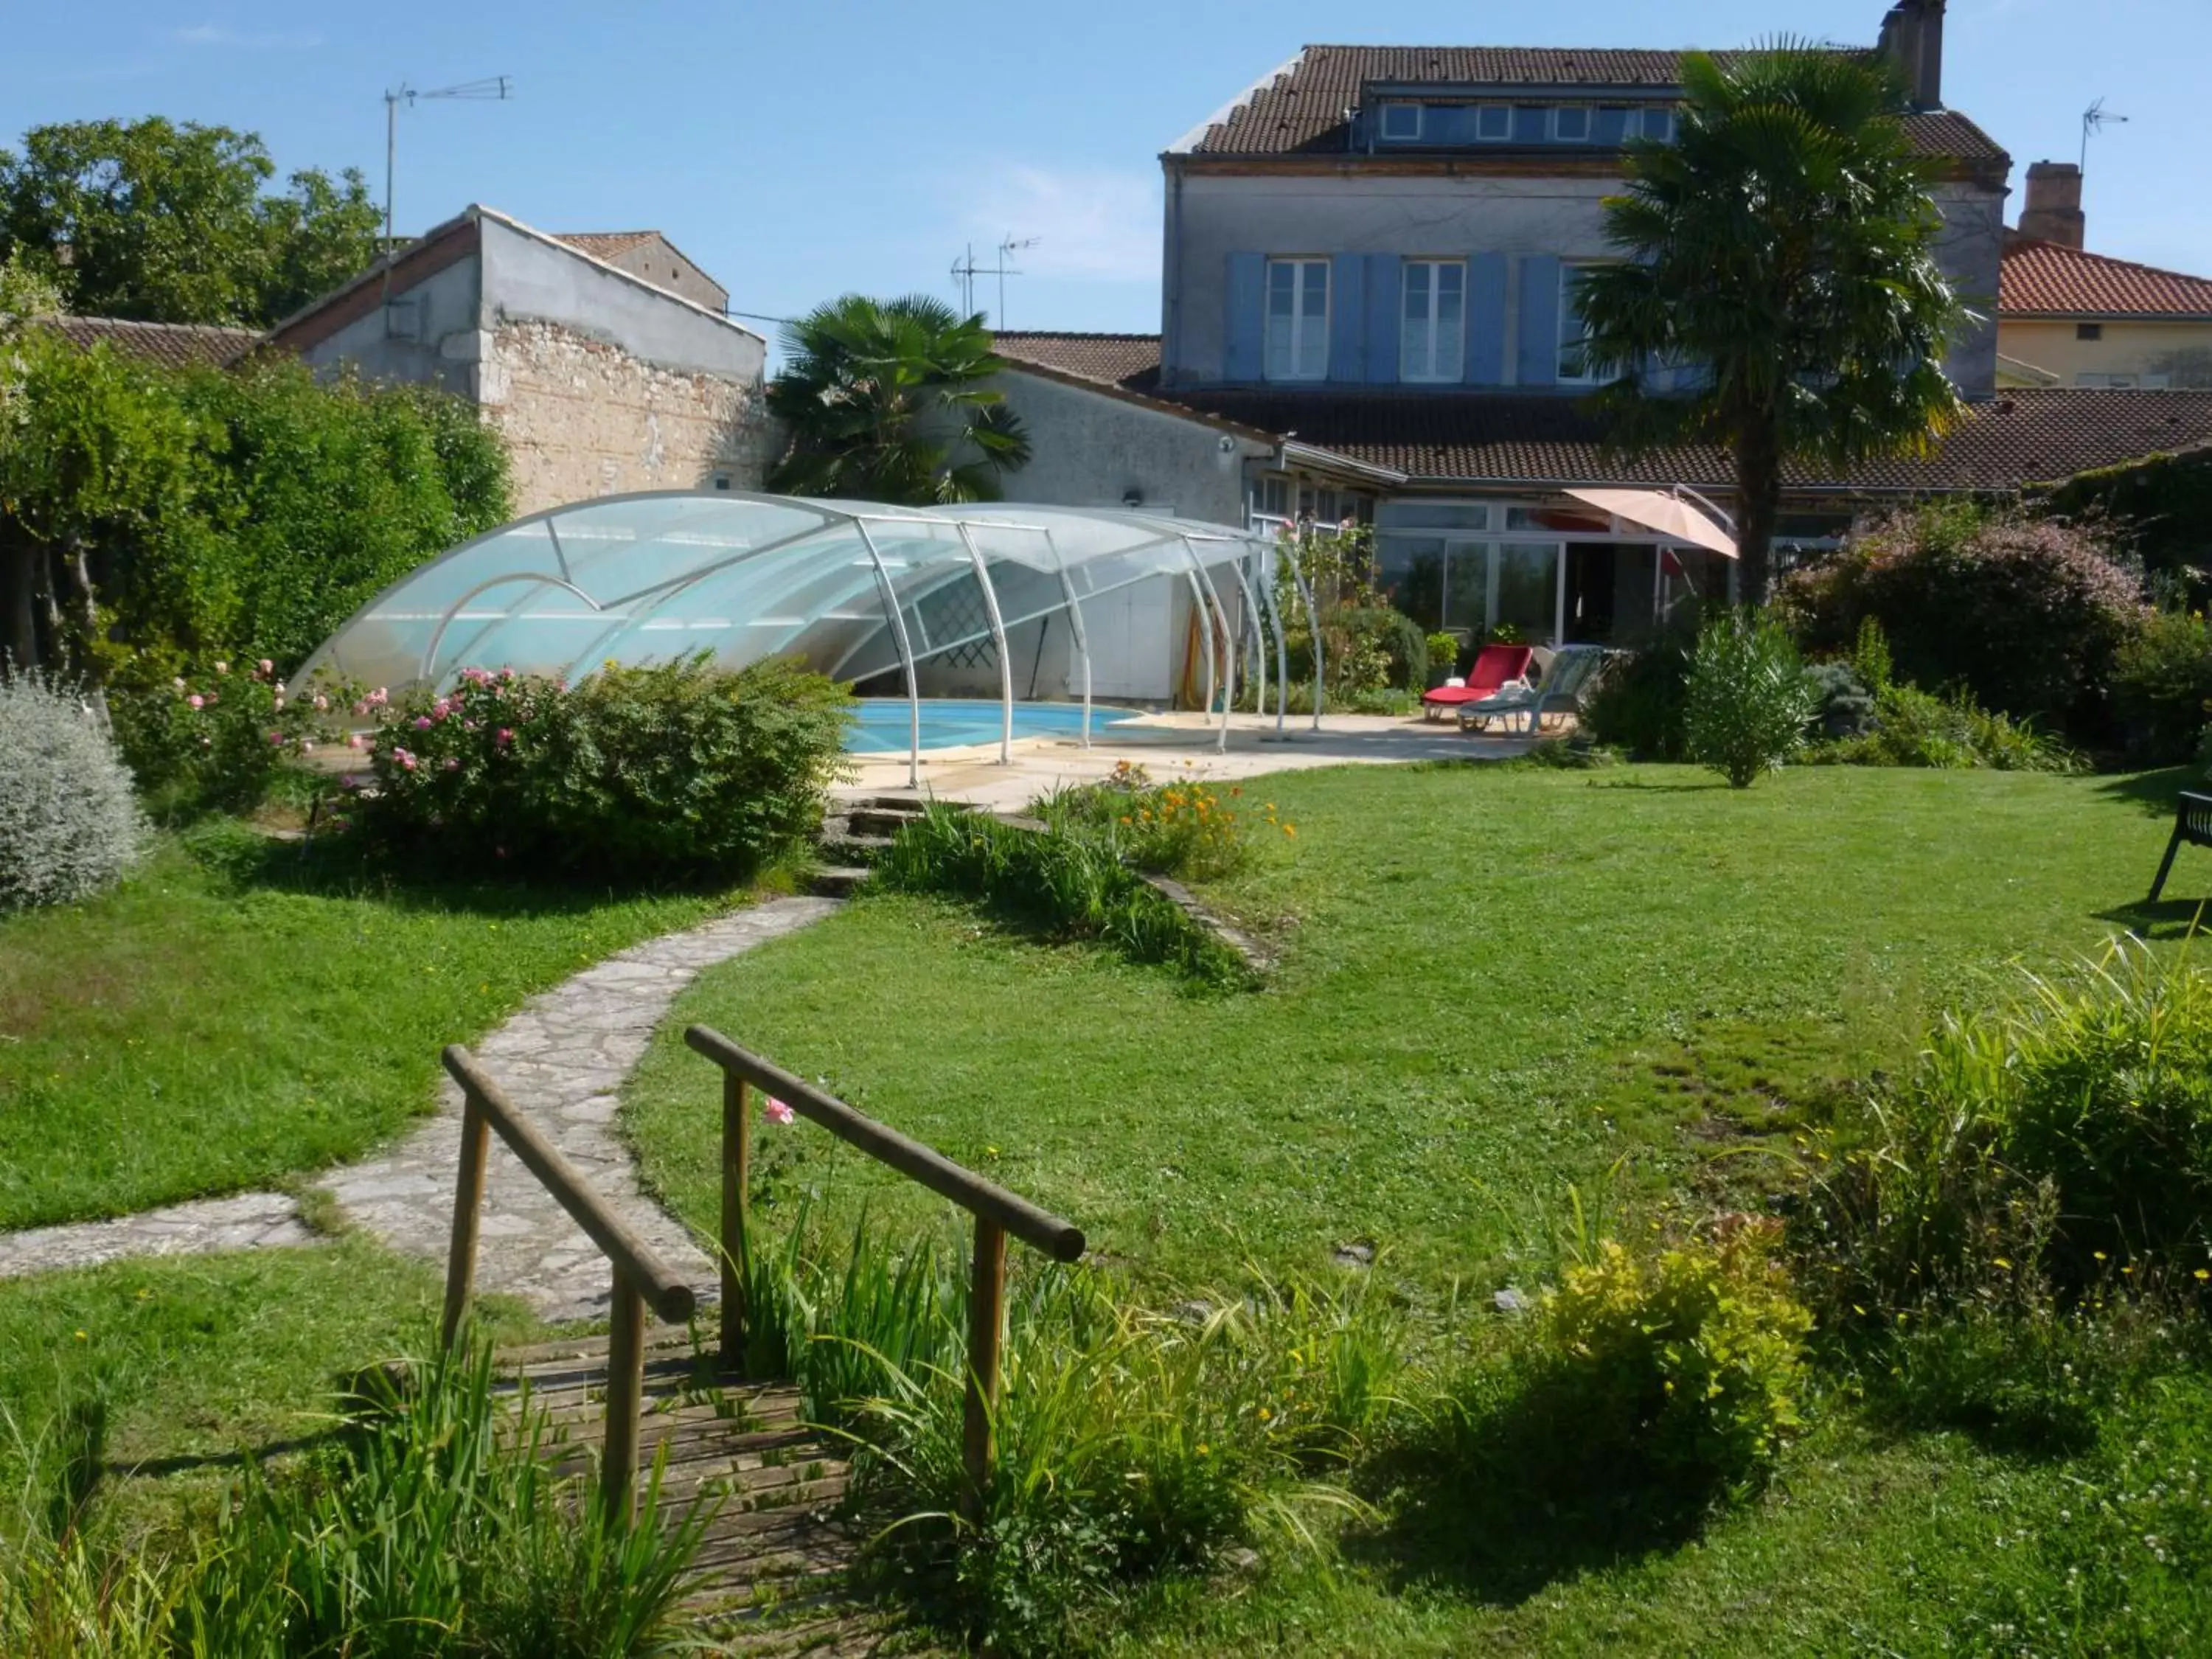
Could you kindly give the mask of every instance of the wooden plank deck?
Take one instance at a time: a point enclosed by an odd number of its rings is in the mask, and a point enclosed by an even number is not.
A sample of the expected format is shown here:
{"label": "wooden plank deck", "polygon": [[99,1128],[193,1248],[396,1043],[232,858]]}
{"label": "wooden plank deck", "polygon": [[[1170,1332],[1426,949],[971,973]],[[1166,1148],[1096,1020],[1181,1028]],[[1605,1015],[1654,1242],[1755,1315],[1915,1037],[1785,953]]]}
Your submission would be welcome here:
{"label": "wooden plank deck", "polygon": [[[833,1659],[876,1654],[901,1622],[848,1596],[843,1589],[860,1541],[835,1515],[850,1473],[837,1442],[800,1419],[799,1391],[787,1382],[723,1373],[711,1346],[696,1353],[689,1331],[660,1326],[647,1332],[639,1458],[641,1492],[660,1462],[665,1510],[678,1514],[696,1498],[713,1508],[684,1598],[685,1608],[705,1617],[725,1652],[763,1656],[805,1653]],[[496,1362],[501,1388],[547,1417],[555,1464],[565,1473],[582,1474],[590,1465],[603,1434],[609,1342],[601,1334],[501,1351]]]}

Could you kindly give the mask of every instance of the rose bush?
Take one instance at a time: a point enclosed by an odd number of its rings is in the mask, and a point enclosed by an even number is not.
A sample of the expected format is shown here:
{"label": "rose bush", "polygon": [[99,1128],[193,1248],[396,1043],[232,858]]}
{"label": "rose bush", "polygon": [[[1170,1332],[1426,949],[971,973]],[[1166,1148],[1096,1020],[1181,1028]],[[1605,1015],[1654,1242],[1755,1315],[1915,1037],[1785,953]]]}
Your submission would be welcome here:
{"label": "rose bush", "polygon": [[808,843],[819,829],[825,788],[842,771],[849,692],[792,661],[769,659],[732,672],[702,657],[648,667],[608,666],[576,685],[544,677],[466,669],[447,693],[412,692],[395,702],[380,690],[358,701],[356,717],[376,722],[373,735],[361,739],[369,769],[350,780],[358,798],[349,818],[370,841],[396,853],[453,866],[623,880],[744,877]]}

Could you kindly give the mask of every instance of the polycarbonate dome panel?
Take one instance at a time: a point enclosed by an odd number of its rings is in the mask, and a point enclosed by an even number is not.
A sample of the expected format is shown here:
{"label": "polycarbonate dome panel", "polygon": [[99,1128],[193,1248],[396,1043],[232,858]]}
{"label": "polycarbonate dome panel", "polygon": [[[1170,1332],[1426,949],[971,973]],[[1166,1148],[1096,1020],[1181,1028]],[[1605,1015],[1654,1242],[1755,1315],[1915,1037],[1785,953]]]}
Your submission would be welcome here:
{"label": "polycarbonate dome panel", "polygon": [[[575,503],[501,527],[433,561],[370,600],[308,659],[301,676],[324,670],[372,687],[444,684],[465,667],[580,677],[609,662],[639,665],[706,651],[731,668],[785,653],[843,679],[866,678],[975,643],[977,639],[1158,576],[1189,576],[1218,611],[1239,580],[1224,570],[1265,568],[1266,540],[1231,528],[1135,514],[1005,502],[931,509],[720,491],[621,495]],[[989,599],[983,606],[947,606],[938,600],[954,584]],[[955,628],[943,620],[953,610],[968,618]]]}

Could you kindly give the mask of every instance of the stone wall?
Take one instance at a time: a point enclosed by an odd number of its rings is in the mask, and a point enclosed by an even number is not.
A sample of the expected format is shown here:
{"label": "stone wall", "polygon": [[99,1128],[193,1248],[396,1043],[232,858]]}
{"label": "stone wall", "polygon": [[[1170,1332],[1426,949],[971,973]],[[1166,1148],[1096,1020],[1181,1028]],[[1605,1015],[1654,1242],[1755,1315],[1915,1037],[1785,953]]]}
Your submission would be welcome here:
{"label": "stone wall", "polygon": [[507,319],[490,331],[479,374],[478,395],[484,419],[504,436],[512,455],[516,510],[519,515],[590,497],[641,490],[705,489],[759,489],[771,453],[772,436],[759,383],[655,366],[614,345],[556,323]]}

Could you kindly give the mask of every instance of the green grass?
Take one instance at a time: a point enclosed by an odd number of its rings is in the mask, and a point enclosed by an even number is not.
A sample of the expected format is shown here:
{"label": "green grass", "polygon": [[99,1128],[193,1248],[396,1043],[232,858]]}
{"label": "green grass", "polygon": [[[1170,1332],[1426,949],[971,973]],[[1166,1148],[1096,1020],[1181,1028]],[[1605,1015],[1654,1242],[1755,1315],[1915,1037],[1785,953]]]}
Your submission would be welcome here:
{"label": "green grass", "polygon": [[[237,1454],[291,1444],[326,1429],[342,1372],[428,1351],[443,1290],[435,1267],[404,1260],[363,1241],[345,1238],[324,1247],[138,1261],[0,1281],[0,1401],[27,1437],[47,1429],[64,1408],[97,1405],[106,1412],[109,1506],[118,1517],[155,1516],[170,1510],[181,1494],[228,1478]],[[0,1491],[14,1492],[26,1475],[24,1447],[0,1426]],[[527,1317],[494,1303],[482,1315],[495,1337],[514,1337],[535,1328]]]}
{"label": "green grass", "polygon": [[615,950],[705,917],[717,904],[702,896],[623,898],[497,886],[391,888],[302,859],[299,851],[229,828],[164,841],[145,867],[103,898],[0,921],[0,1230],[83,1218],[272,1183],[362,1153],[429,1106],[441,1045],[475,1038],[529,996]]}
{"label": "green grass", "polygon": [[[717,1073],[679,1045],[683,1024],[702,1020],[1075,1221],[1109,1256],[1172,1277],[1225,1277],[1251,1257],[1273,1270],[1322,1265],[1335,1243],[1375,1242],[1413,1279],[1504,1278],[1546,1232],[1564,1178],[1588,1179],[1627,1153],[1645,1185],[1753,1181],[1760,1159],[1705,1155],[1819,1116],[1847,1078],[1903,1056],[1936,1008],[1988,996],[2014,958],[2043,964],[2087,949],[2131,921],[2166,830],[2131,787],[2026,775],[1796,769],[1737,793],[1690,769],[1626,768],[1593,773],[1442,767],[1379,775],[1359,768],[1274,779],[1266,788],[1300,832],[1249,874],[1211,894],[1234,909],[1297,916],[1274,985],[1258,994],[1195,994],[1172,976],[1079,946],[1040,949],[963,908],[912,898],[872,897],[821,927],[709,972],[684,996],[626,1094],[625,1119],[650,1177],[696,1225],[710,1226],[716,1202]],[[803,1125],[760,1132],[766,1201],[809,1190],[902,1217],[933,1203]],[[2171,933],[2190,911],[2187,902],[2161,906],[2158,930]]]}
{"label": "green grass", "polygon": [[[2000,774],[1796,769],[1741,793],[1688,769],[1632,768],[1581,774],[1523,769],[1318,772],[1268,784],[1299,837],[1208,898],[1259,918],[1289,916],[1282,972],[1257,994],[1204,993],[1094,949],[1038,946],[957,905],[886,896],[704,976],[681,1001],[625,1096],[625,1121],[653,1181],[700,1227],[715,1215],[718,1073],[679,1045],[683,1024],[702,1020],[1085,1226],[1095,1249],[1166,1299],[1188,1285],[1327,1268],[1333,1245],[1376,1243],[1391,1289],[1431,1316],[1460,1288],[1453,1340],[1485,1350],[1500,1333],[1484,1294],[1498,1283],[1538,1284],[1553,1265],[1570,1180],[1627,1212],[1735,1205],[1786,1179],[1796,1135],[1849,1103],[1853,1080],[1907,1059],[1936,1012],[2014,991],[2017,969],[2067,961],[2130,926],[2172,947],[2196,902],[2137,908],[2166,837],[2172,778],[2106,781]],[[1373,1472],[1374,1521],[1346,1527],[1312,1555],[1273,1551],[1259,1571],[1164,1585],[1113,1650],[1182,1654],[2036,1654],[2186,1651],[2212,1613],[2212,1552],[2199,1504],[2207,1382],[2186,1367],[2105,1412],[2094,1442],[2065,1455],[2002,1455],[1959,1432],[1903,1430],[1859,1404],[1848,1374],[1828,1374],[1771,1490],[1689,1536],[1614,1555],[1568,1537],[1505,1550],[1470,1533],[1478,1511],[1441,1468]],[[902,1228],[939,1207],[803,1123],[757,1129],[757,1218],[872,1211]],[[2212,870],[2185,862],[2177,891],[2199,892]]]}

